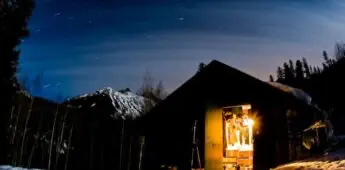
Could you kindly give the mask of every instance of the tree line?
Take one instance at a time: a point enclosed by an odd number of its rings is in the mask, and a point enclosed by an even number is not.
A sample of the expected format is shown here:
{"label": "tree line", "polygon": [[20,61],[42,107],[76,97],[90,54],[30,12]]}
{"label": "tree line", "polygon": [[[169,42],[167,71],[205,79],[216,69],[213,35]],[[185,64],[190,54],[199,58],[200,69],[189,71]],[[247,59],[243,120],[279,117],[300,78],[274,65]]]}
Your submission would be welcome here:
{"label": "tree line", "polygon": [[271,74],[269,77],[269,81],[273,82],[277,82],[288,85],[292,87],[299,88],[307,92],[313,98],[313,102],[315,103],[323,109],[329,112],[330,118],[335,125],[336,133],[345,133],[341,125],[342,122],[345,122],[344,109],[343,105],[341,101],[345,94],[344,86],[345,87],[344,81],[345,73],[345,43],[335,43],[334,53],[331,57],[327,51],[322,51],[323,61],[319,66],[313,66],[309,64],[305,57],[300,60],[284,62],[282,66],[278,66],[275,78]]}

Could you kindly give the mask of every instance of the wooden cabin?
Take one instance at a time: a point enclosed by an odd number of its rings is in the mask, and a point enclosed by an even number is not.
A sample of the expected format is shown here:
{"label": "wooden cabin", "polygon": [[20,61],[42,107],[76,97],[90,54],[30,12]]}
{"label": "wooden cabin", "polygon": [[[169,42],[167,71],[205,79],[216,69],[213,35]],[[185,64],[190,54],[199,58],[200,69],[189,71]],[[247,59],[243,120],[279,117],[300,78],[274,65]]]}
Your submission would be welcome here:
{"label": "wooden cabin", "polygon": [[139,131],[145,138],[145,143],[141,166],[143,170],[163,169],[169,167],[177,169],[188,169],[199,168],[207,170],[242,169],[267,169],[292,160],[291,155],[292,142],[289,142],[289,131],[291,127],[287,118],[292,112],[298,115],[298,119],[304,122],[294,123],[295,132],[311,124],[313,118],[308,110],[308,106],[291,94],[218,61],[213,61],[173,92],[164,100],[157,105],[139,121]]}

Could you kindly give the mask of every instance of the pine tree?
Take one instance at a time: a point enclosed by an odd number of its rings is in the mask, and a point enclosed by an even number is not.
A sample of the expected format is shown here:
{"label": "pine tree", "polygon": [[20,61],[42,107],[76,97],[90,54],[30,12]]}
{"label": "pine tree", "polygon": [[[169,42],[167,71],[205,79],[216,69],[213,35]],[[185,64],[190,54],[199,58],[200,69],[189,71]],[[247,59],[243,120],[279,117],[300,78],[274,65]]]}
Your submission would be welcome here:
{"label": "pine tree", "polygon": [[296,66],[295,70],[296,74],[296,85],[299,87],[301,87],[303,83],[304,79],[304,75],[302,62],[299,60],[296,61]]}
{"label": "pine tree", "polygon": [[289,62],[289,66],[291,74],[294,79],[295,76],[295,70],[293,61],[290,59]]}
{"label": "pine tree", "polygon": [[274,82],[274,79],[272,75],[269,76],[269,81],[272,82]]}
{"label": "pine tree", "polygon": [[201,62],[199,65],[198,70],[199,73],[205,66],[205,64]]}
{"label": "pine tree", "polygon": [[310,75],[314,74],[314,72],[312,66],[309,66]]}
{"label": "pine tree", "polygon": [[291,86],[295,86],[296,82],[296,71],[294,66],[294,62],[291,60],[289,60],[289,64],[288,67],[289,71],[286,73],[288,73],[287,77],[288,77],[286,85],[287,84]]}
{"label": "pine tree", "polygon": [[321,74],[322,70],[321,71],[320,67],[317,67],[317,74]]}
{"label": "pine tree", "polygon": [[335,48],[335,59],[338,61],[343,58],[345,58],[345,43],[336,43]]}
{"label": "pine tree", "polygon": [[277,82],[283,82],[284,78],[284,73],[282,68],[280,67],[278,67],[277,72]]}
{"label": "pine tree", "polygon": [[328,57],[328,53],[325,51],[323,51],[323,55],[324,61],[322,64],[324,68],[325,69],[330,66],[330,62],[331,62],[330,58]]}
{"label": "pine tree", "polygon": [[309,65],[306,59],[307,58],[302,58],[302,62],[305,75],[306,78],[310,78],[311,72],[310,66]]}
{"label": "pine tree", "polygon": [[[5,127],[7,127],[9,123],[9,117],[14,100],[14,96],[19,87],[18,82],[16,78],[16,74],[17,70],[20,51],[17,47],[21,43],[23,38],[29,37],[29,32],[27,28],[28,20],[32,14],[35,4],[33,0],[6,0],[0,2],[1,14],[0,34],[2,38],[0,42],[0,52],[2,56],[3,67],[3,75],[2,79],[3,87],[2,86],[3,94],[2,92],[5,103],[1,105],[5,108],[1,108],[3,116],[2,117]],[[0,164],[4,164],[5,159],[0,158]],[[1,155],[3,156],[7,154],[5,149]],[[6,146],[3,148],[7,148]],[[8,137],[8,135],[5,136]]]}
{"label": "pine tree", "polygon": [[288,85],[293,85],[294,79],[294,77],[291,67],[286,63],[283,64],[284,76],[284,82],[282,82]]}
{"label": "pine tree", "polygon": [[314,66],[313,69],[313,74],[318,74],[318,70],[317,67]]}

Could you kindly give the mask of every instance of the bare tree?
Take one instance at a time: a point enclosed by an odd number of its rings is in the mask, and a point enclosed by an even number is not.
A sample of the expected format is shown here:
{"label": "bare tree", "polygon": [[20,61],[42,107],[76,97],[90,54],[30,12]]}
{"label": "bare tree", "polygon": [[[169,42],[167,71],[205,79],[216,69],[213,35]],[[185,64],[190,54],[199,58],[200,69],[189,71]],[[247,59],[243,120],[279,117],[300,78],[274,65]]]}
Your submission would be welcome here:
{"label": "bare tree", "polygon": [[71,142],[73,131],[74,126],[72,125],[70,129],[68,140],[68,144],[67,149],[66,158],[64,170],[67,170],[68,165],[69,155],[71,147]]}
{"label": "bare tree", "polygon": [[22,163],[22,159],[24,151],[24,147],[26,136],[27,129],[31,114],[33,105],[34,103],[34,98],[31,98],[31,100],[29,108],[28,115],[26,116],[26,120],[24,129],[22,142],[21,146],[20,157],[19,164],[23,165]]}
{"label": "bare tree", "polygon": [[64,146],[63,141],[64,134],[66,121],[66,118],[68,114],[68,108],[66,108],[65,114],[62,121],[63,121],[62,124],[59,138],[58,139],[56,146],[56,154],[55,167],[58,163],[58,159],[59,160],[60,153],[62,150]]}
{"label": "bare tree", "polygon": [[141,170],[142,170],[142,161],[144,149],[145,141],[145,136],[139,136],[139,146],[140,144],[139,156],[138,169]]}
{"label": "bare tree", "polygon": [[131,162],[132,150],[132,138],[134,137],[130,136],[129,140],[129,144],[128,159],[128,167],[127,165],[128,170],[130,170],[131,166]]}
{"label": "bare tree", "polygon": [[164,85],[162,80],[160,80],[156,86],[156,88],[154,92],[155,96],[161,100],[162,100],[166,97],[167,93],[166,93]]}
{"label": "bare tree", "polygon": [[154,80],[150,72],[148,71],[146,71],[143,77],[142,84],[141,88],[139,89],[138,94],[144,97],[145,97],[144,104],[144,112],[148,112],[153,106],[154,104],[152,98],[154,98]]}
{"label": "bare tree", "polygon": [[43,121],[43,115],[41,115],[40,118],[40,120],[38,128],[35,137],[34,135],[35,139],[34,146],[33,146],[31,151],[30,154],[28,162],[28,166],[30,169],[31,165],[32,159],[35,151],[38,145],[38,141],[39,141],[41,137],[41,133],[40,132],[42,127]]}
{"label": "bare tree", "polygon": [[123,155],[122,157],[123,151],[123,147],[124,135],[125,121],[123,118],[121,121],[121,138],[120,151],[120,155],[119,159],[120,157],[119,164],[119,170],[123,169],[122,168],[122,159]]}
{"label": "bare tree", "polygon": [[145,97],[149,97],[150,95],[154,90],[154,79],[152,75],[149,71],[146,71],[143,77],[142,84],[141,88],[140,88],[138,93],[140,94],[138,95],[141,95]]}
{"label": "bare tree", "polygon": [[146,98],[144,102],[144,112],[146,112],[150,110],[153,106],[162,100],[167,96],[167,94],[164,87],[163,82],[162,80],[158,81],[158,82],[155,86],[155,82],[154,79],[152,75],[149,71],[146,71],[143,77],[143,80],[142,85],[138,92],[138,94]]}
{"label": "bare tree", "polygon": [[56,111],[54,120],[51,134],[49,153],[48,168],[48,170],[52,169],[51,168],[52,150],[53,152],[53,143],[55,131],[56,121],[58,116],[59,110],[59,106],[58,104]]}

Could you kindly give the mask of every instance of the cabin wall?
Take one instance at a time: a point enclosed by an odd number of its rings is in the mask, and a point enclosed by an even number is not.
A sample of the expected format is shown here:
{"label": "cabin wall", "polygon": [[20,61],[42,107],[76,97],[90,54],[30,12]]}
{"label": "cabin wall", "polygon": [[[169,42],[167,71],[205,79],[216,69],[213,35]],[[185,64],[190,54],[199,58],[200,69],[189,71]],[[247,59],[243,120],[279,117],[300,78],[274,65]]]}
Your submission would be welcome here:
{"label": "cabin wall", "polygon": [[[150,129],[145,135],[145,147],[143,157],[143,169],[145,170],[162,169],[161,165],[177,167],[179,169],[190,169],[191,167],[192,141],[193,129],[194,121],[197,120],[196,137],[198,143],[199,153],[201,160],[201,165],[203,168],[203,156],[204,150],[203,146],[204,126],[204,111],[203,107],[185,107],[185,110],[170,110],[164,113],[158,115],[162,115],[162,117],[157,117],[154,122],[149,123]],[[193,167],[198,167],[197,157],[195,152],[194,158],[194,162]],[[175,114],[184,115],[185,116],[176,117]],[[176,112],[174,114],[169,112]],[[155,125],[151,127],[152,123]]]}
{"label": "cabin wall", "polygon": [[254,136],[254,158],[253,162],[255,170],[265,170],[271,168],[288,161],[289,155],[288,157],[289,152],[288,141],[288,134],[286,118],[285,113],[285,109],[280,107],[272,106],[261,106],[258,111],[260,116],[258,118],[260,126],[259,127],[259,133]]}
{"label": "cabin wall", "polygon": [[223,155],[223,118],[222,109],[220,108],[211,108],[206,112],[205,121],[205,167],[204,165],[205,170],[221,170],[223,169],[222,165]]}

